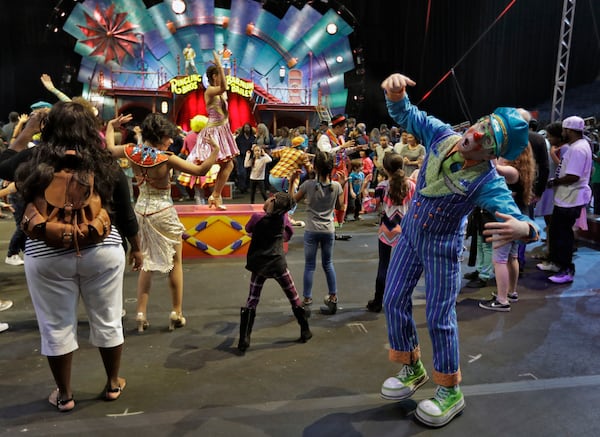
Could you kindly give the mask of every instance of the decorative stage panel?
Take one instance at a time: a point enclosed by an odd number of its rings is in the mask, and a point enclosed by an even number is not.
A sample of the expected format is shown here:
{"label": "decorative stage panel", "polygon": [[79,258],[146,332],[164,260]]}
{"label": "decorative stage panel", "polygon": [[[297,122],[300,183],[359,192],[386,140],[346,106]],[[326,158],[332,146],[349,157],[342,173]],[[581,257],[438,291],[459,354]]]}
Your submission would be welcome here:
{"label": "decorative stage panel", "polygon": [[179,205],[175,206],[181,221],[186,229],[183,236],[183,258],[224,257],[239,257],[246,256],[251,238],[245,231],[245,226],[253,213],[263,211],[263,203],[258,204],[227,204],[227,211],[216,210],[205,205]]}
{"label": "decorative stage panel", "polygon": [[[261,7],[268,2],[249,0],[231,0],[229,9],[216,6],[214,0],[190,0],[184,3],[188,6],[181,13],[174,10],[172,1],[158,1],[147,7],[143,0],[77,0],[62,29],[76,40],[74,51],[83,57],[77,78],[83,85],[83,96],[94,104],[103,118],[107,119],[128,105],[160,111],[187,130],[189,114],[181,115],[182,105],[174,99],[178,95],[190,94],[195,89],[175,86],[180,80],[186,80],[183,50],[189,43],[196,53],[195,64],[200,77],[213,61],[213,51],[220,51],[226,43],[233,53],[231,77],[265,90],[269,102],[282,102],[312,106],[324,100],[332,113],[344,113],[348,98],[344,75],[356,68],[350,38],[357,20],[346,7],[334,2],[291,1],[281,2],[282,18]],[[286,78],[292,69],[303,73],[299,86],[289,87]],[[230,103],[230,122],[234,130],[248,120],[238,118],[231,110],[232,99]],[[237,93],[229,87],[230,99]],[[297,87],[301,90],[298,104]],[[249,102],[254,95],[244,96]],[[200,107],[193,115],[206,108]]]}

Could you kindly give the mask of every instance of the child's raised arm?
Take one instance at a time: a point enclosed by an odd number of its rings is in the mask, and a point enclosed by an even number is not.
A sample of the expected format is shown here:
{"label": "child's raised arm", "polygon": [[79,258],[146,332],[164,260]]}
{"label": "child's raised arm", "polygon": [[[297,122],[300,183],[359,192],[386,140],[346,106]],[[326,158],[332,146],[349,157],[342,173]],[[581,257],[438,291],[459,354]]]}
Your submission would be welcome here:
{"label": "child's raised arm", "polygon": [[113,119],[108,122],[106,127],[105,138],[107,148],[111,154],[115,157],[124,157],[125,155],[123,146],[115,146],[114,129],[116,127],[120,127],[124,123],[131,121],[133,117],[130,113],[127,115],[120,115]]}

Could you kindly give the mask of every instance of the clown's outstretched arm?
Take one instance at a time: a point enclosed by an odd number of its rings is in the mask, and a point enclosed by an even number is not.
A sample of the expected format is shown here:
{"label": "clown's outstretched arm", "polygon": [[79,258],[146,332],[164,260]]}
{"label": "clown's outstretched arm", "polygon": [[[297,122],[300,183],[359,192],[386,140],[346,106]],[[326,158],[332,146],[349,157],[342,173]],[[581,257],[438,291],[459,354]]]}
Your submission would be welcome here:
{"label": "clown's outstretched arm", "polygon": [[403,99],[406,95],[406,86],[414,86],[417,84],[413,80],[408,77],[398,73],[395,73],[387,77],[382,83],[381,86],[385,93],[388,100],[395,102]]}
{"label": "clown's outstretched arm", "polygon": [[412,133],[422,140],[422,143],[428,150],[434,139],[456,134],[449,125],[443,122],[421,110],[416,106],[412,105],[408,97],[407,86],[413,86],[417,83],[405,75],[394,73],[386,78],[382,83],[381,86],[384,91],[386,100],[386,105],[390,116],[398,125]]}

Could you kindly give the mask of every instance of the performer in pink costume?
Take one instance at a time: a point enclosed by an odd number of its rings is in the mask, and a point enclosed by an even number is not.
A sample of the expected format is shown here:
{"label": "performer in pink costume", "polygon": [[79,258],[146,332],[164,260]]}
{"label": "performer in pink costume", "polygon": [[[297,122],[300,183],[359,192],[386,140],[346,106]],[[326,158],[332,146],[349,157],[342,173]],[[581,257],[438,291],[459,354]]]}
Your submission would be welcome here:
{"label": "performer in pink costume", "polygon": [[209,83],[204,95],[208,114],[208,124],[198,135],[197,143],[186,160],[200,164],[211,154],[211,148],[209,138],[214,138],[219,145],[219,152],[217,163],[220,167],[213,191],[209,199],[209,207],[214,207],[221,210],[227,210],[222,201],[221,193],[234,166],[233,159],[240,153],[232,134],[229,122],[226,94],[227,85],[224,73],[217,53],[213,51],[214,63],[206,71]]}

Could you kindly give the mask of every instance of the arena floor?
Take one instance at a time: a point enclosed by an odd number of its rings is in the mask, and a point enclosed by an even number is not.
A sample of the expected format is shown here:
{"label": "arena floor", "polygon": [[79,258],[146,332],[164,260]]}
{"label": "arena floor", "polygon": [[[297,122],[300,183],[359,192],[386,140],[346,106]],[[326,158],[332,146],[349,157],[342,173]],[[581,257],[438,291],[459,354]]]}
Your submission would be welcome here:
{"label": "arena floor", "polygon": [[[305,344],[295,342],[300,333],[286,298],[274,281],[267,282],[256,316],[251,346],[243,357],[237,353],[239,310],[247,296],[249,277],[242,258],[185,260],[184,266],[185,282],[184,312],[189,325],[172,333],[167,330],[170,305],[165,276],[156,275],[148,312],[151,327],[141,336],[135,330],[136,273],[128,272],[125,278],[126,338],[121,372],[128,385],[116,403],[97,400],[106,381],[98,352],[87,343],[88,325],[82,309],[79,328],[80,345],[73,362],[73,383],[76,408],[70,413],[59,414],[46,400],[54,385],[45,357],[40,356],[40,343],[34,311],[27,291],[22,267],[0,265],[0,298],[14,300],[14,307],[0,314],[0,321],[10,323],[10,329],[0,335],[0,435],[189,436],[302,436],[335,437],[433,435],[436,431],[421,425],[412,417],[416,402],[433,394],[433,382],[426,383],[411,400],[396,402],[380,399],[379,388],[384,379],[399,371],[387,358],[387,338],[384,314],[366,312],[365,303],[372,297],[377,263],[376,216],[366,215],[364,220],[345,224],[342,232],[353,236],[349,241],[335,241],[335,263],[339,288],[339,312],[332,317],[313,312],[310,323],[314,338]],[[600,303],[598,273],[600,265],[597,249],[581,244],[576,254],[577,276],[572,284],[557,286],[545,280],[547,274],[536,270],[532,255],[540,252],[540,243],[531,246],[524,277],[520,280],[519,299],[508,313],[485,311],[476,306],[480,299],[488,298],[494,287],[461,290],[457,306],[461,344],[462,387],[467,405],[463,413],[440,431],[445,436],[594,436],[600,428],[600,417],[597,412],[600,389],[600,347]],[[425,367],[432,372],[431,349],[424,319],[424,289],[421,281],[413,296]],[[303,266],[302,229],[298,229],[289,245],[288,262],[297,285],[301,291]],[[15,223],[9,220],[0,220],[0,248],[5,251]],[[318,264],[314,290],[315,307],[326,293],[325,278]],[[299,205],[299,219],[305,213]],[[240,196],[234,202],[248,201]]]}

